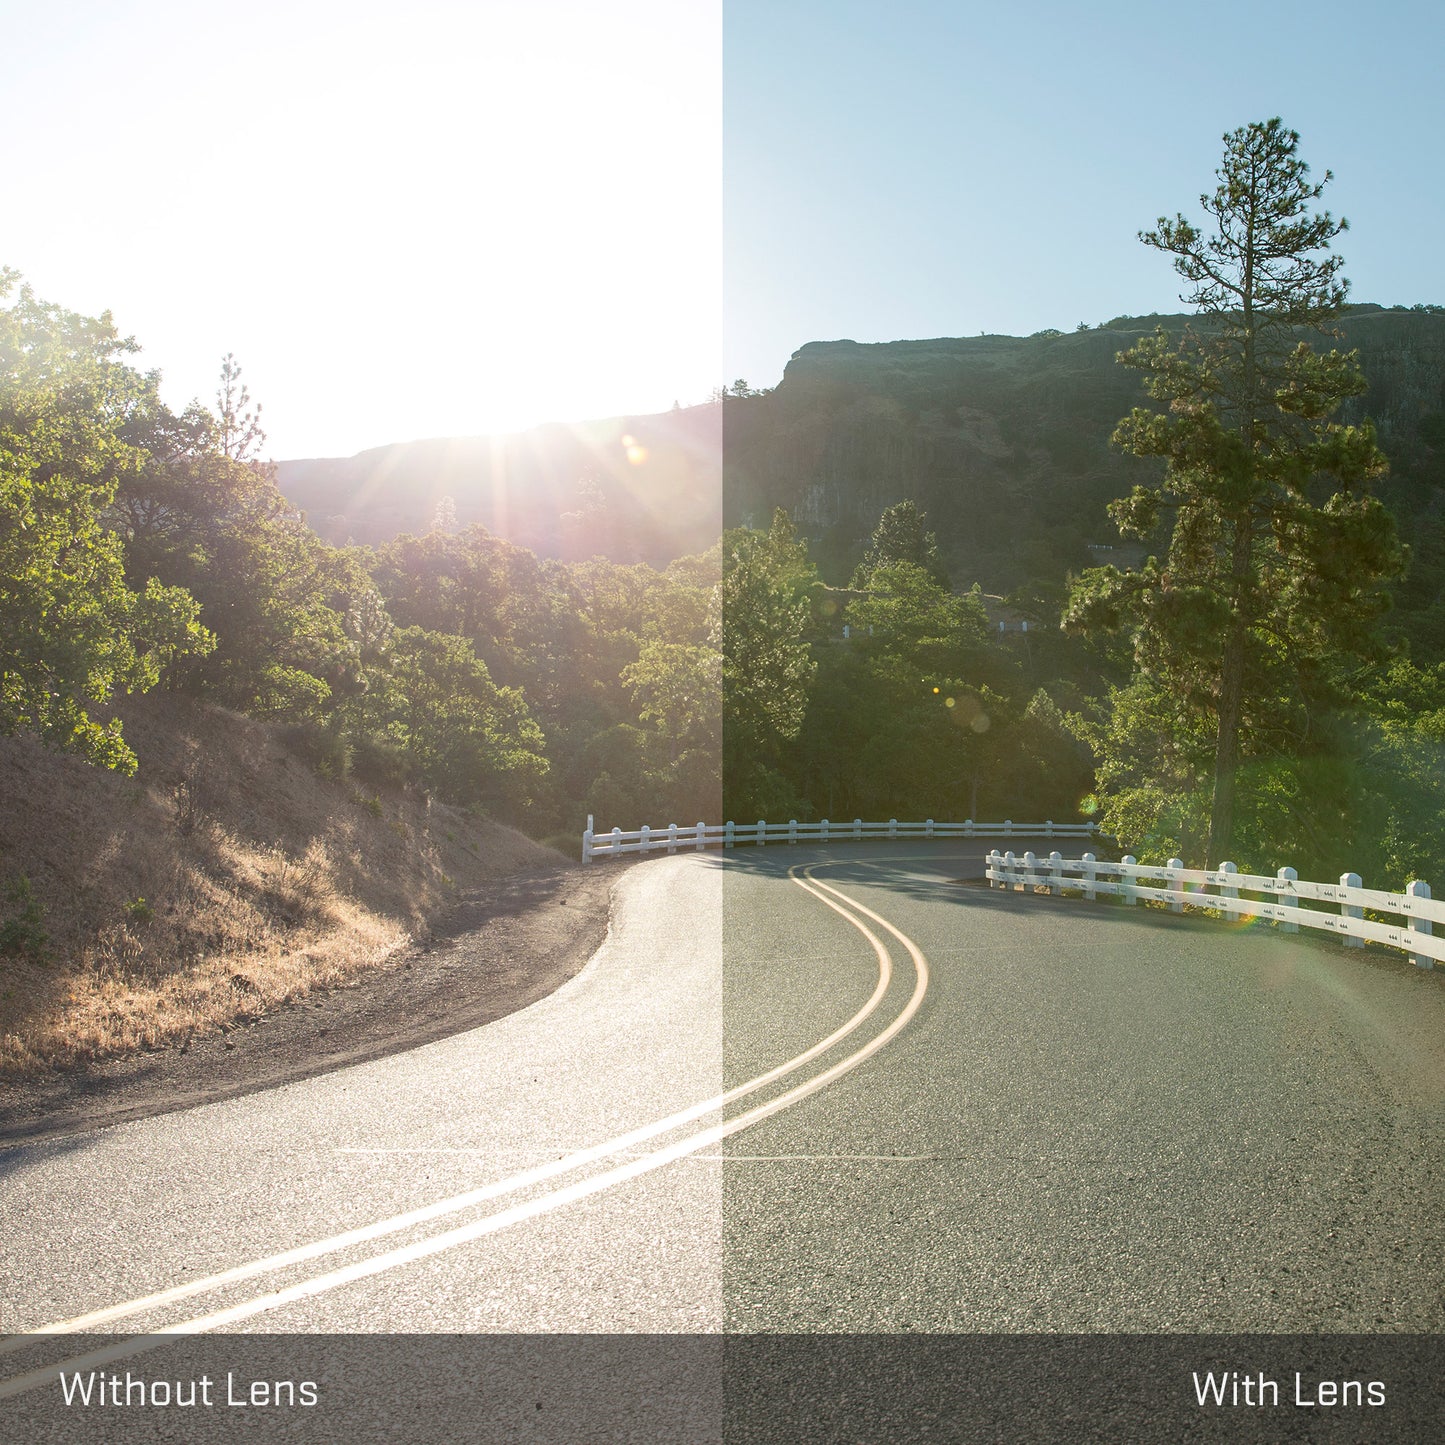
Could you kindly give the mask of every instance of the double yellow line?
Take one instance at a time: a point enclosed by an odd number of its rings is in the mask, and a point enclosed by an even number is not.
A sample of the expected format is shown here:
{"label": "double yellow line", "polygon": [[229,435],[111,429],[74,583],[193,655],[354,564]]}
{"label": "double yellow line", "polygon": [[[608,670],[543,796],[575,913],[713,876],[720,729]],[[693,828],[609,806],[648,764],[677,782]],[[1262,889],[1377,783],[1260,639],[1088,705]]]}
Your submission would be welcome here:
{"label": "double yellow line", "polygon": [[50,1324],[0,1342],[0,1355],[35,1346],[37,1336],[68,1334],[97,1329],[251,1279],[353,1248],[565,1175],[697,1122],[799,1071],[858,1031],[881,1005],[893,981],[893,960],[888,948],[864,918],[897,940],[910,956],[916,978],[912,994],[901,1012],[868,1042],[808,1079],[728,1120],[700,1129],[649,1153],[467,1223],[203,1315],[0,1381],[0,1399],[53,1383],[62,1371],[86,1371],[157,1348],[179,1336],[209,1332],[463,1245],[606,1190],[709,1147],[816,1094],[881,1050],[906,1026],[921,1006],[930,978],[923,952],[888,920],[814,875],[818,865],[789,868],[790,880],[844,918],[866,938],[878,959],[878,980],[871,996],[847,1022],[804,1052],[741,1085],[667,1117],[539,1167],[364,1226],[146,1296]]}

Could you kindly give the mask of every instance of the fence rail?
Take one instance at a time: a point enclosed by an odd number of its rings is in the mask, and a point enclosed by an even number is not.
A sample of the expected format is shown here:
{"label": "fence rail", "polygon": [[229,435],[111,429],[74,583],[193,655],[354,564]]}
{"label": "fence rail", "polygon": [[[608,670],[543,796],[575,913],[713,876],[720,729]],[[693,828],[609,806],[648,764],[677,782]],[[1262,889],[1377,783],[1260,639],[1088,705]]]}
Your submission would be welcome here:
{"label": "fence rail", "polygon": [[596,858],[657,851],[702,850],[709,847],[764,846],[768,843],[800,843],[874,839],[971,838],[1089,838],[1100,836],[1094,823],[989,823],[966,820],[962,822],[901,822],[893,818],[886,822],[840,821],[769,823],[761,819],[755,824],[724,823],[658,827],[596,832],[591,814],[581,842],[584,863]]}
{"label": "fence rail", "polygon": [[[1338,884],[1300,880],[1293,868],[1282,868],[1273,876],[1241,873],[1232,862],[1223,862],[1218,869],[1190,869],[1174,858],[1166,865],[1142,865],[1128,854],[1118,863],[1100,861],[1087,852],[1079,859],[1064,859],[1056,850],[1043,858],[1028,850],[1020,856],[994,848],[988,856],[986,874],[991,887],[1030,891],[1042,888],[1055,895],[1077,893],[1087,900],[1116,895],[1132,906],[1145,901],[1164,904],[1177,914],[1187,907],[1208,910],[1231,916],[1269,919],[1290,933],[1303,926],[1340,935],[1346,946],[1361,947],[1368,940],[1406,951],[1417,966],[1432,969],[1436,960],[1445,960],[1445,938],[1433,936],[1433,924],[1445,921],[1445,900],[1433,900],[1428,884],[1415,880],[1401,893],[1365,888],[1358,873],[1343,873]],[[1400,916],[1402,925],[1364,917],[1364,910]]]}

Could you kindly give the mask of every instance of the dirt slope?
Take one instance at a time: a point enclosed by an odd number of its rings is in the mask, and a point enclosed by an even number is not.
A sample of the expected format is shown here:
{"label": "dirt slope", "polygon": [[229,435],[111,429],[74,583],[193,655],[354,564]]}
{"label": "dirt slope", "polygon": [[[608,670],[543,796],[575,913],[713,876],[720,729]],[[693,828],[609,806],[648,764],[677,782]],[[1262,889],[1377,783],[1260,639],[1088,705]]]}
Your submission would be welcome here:
{"label": "dirt slope", "polygon": [[279,729],[170,694],[128,702],[124,730],[141,763],[135,778],[120,777],[47,752],[27,738],[0,738],[0,937],[11,945],[0,957],[0,1078],[33,1077],[129,1053],[200,1039],[287,1002],[376,973],[430,931],[462,894],[510,875],[557,867],[563,859],[511,829],[477,820],[413,794],[374,795],[353,783],[325,781],[285,745]]}

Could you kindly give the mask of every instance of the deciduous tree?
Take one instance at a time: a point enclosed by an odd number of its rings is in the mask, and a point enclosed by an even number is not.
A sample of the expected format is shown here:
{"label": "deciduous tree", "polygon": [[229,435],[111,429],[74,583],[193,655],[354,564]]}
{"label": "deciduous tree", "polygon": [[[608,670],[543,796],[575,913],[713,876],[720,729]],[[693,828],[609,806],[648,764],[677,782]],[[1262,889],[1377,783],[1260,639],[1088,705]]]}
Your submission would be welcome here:
{"label": "deciduous tree", "polygon": [[[205,653],[214,641],[199,624],[197,603],[182,589],[147,577],[127,587],[120,538],[102,524],[120,479],[142,467],[145,454],[124,435],[134,414],[156,406],[154,375],[142,375],[122,359],[137,347],[117,334],[108,314],[92,320],[43,302],[22,286],[14,303],[0,310],[0,733],[35,732],[50,746],[129,773],[137,763],[116,719],[101,723],[89,710],[120,692],[147,690],[176,658]],[[8,296],[19,279],[13,272],[0,271],[0,299]]]}

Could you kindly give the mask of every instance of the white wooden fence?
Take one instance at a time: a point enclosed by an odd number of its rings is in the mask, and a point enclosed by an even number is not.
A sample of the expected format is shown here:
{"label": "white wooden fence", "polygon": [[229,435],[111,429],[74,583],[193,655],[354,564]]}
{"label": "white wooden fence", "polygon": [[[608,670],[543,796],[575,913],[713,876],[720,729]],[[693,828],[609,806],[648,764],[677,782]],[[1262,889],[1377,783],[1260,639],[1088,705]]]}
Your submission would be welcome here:
{"label": "white wooden fence", "polygon": [[[1042,858],[1027,850],[1020,856],[994,848],[987,857],[987,876],[991,887],[1077,894],[1088,900],[1114,894],[1133,906],[1145,901],[1167,904],[1176,914],[1188,907],[1211,910],[1233,917],[1255,917],[1271,920],[1288,933],[1304,926],[1340,935],[1346,947],[1362,947],[1366,940],[1405,950],[1418,967],[1433,968],[1435,960],[1445,960],[1445,937],[1433,937],[1433,922],[1445,922],[1445,900],[1433,901],[1428,884],[1418,881],[1408,883],[1403,893],[1364,888],[1359,874],[1345,872],[1336,885],[1298,879],[1294,868],[1280,868],[1275,876],[1243,874],[1229,861],[1214,870],[1186,868],[1177,857],[1164,866],[1141,865],[1128,854],[1119,863],[1101,862],[1087,852],[1079,859],[1064,859],[1057,850]],[[1363,917],[1364,910],[1398,916],[1403,923],[1394,924]]]}
{"label": "white wooden fence", "polygon": [[887,822],[837,821],[770,823],[760,819],[756,824],[698,824],[684,827],[673,825],[596,833],[592,814],[582,839],[582,861],[589,862],[595,858],[656,851],[702,850],[709,847],[764,846],[769,842],[786,844],[874,839],[967,838],[1090,838],[1098,835],[1097,825],[1090,823],[986,823],[967,820],[961,823],[926,821],[919,823],[891,820]]}

